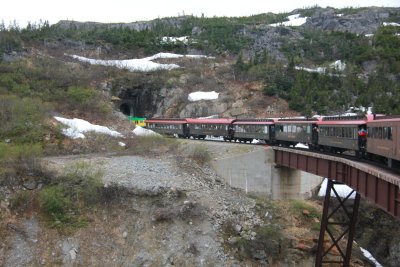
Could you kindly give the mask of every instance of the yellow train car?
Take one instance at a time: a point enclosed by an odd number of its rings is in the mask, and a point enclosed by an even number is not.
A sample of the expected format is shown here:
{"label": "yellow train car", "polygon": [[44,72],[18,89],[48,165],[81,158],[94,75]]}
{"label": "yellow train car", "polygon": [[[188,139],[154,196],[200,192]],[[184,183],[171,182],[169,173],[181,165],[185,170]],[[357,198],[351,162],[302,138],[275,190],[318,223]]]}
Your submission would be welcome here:
{"label": "yellow train car", "polygon": [[128,115],[128,119],[134,124],[138,126],[144,127],[146,126],[145,122],[146,118],[137,117],[129,116]]}

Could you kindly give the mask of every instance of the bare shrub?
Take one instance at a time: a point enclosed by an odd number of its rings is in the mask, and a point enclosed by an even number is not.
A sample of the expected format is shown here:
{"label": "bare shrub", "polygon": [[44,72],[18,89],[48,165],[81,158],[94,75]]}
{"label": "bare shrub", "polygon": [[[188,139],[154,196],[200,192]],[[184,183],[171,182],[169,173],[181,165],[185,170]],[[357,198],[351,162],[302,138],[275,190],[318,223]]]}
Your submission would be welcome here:
{"label": "bare shrub", "polygon": [[211,159],[211,155],[206,145],[201,145],[203,144],[194,146],[189,155],[189,157],[196,161],[196,162],[200,164],[204,164],[210,161]]}
{"label": "bare shrub", "polygon": [[157,135],[150,135],[148,136],[139,136],[126,140],[126,153],[134,154],[139,155],[145,155],[154,154],[167,153],[175,151],[177,147],[177,141],[173,138],[169,138]]}

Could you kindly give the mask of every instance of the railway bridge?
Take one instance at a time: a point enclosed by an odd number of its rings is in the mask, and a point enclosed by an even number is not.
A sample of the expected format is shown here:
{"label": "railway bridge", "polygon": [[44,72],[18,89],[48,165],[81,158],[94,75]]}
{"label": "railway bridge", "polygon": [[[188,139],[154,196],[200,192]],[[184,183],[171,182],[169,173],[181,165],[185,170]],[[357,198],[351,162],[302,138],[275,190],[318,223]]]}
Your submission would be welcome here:
{"label": "railway bridge", "polygon": [[[325,197],[317,252],[315,266],[319,267],[328,264],[335,263],[344,266],[349,266],[350,262],[352,246],[360,198],[362,197],[367,199],[388,213],[400,220],[400,176],[387,170],[364,163],[342,158],[308,151],[296,150],[288,148],[274,147],[275,161],[276,165],[300,170],[318,175],[329,179]],[[349,185],[353,190],[347,197],[340,197],[333,185],[338,183]],[[341,210],[347,215],[345,221],[340,222],[333,220],[333,215]],[[343,232],[335,235],[332,230],[335,224],[343,226]],[[339,256],[333,256],[330,252],[334,249],[339,252]],[[336,195],[337,201],[331,200],[331,194]],[[350,196],[354,191],[356,194],[355,198],[351,200]],[[346,238],[347,243],[345,246],[341,245]]]}

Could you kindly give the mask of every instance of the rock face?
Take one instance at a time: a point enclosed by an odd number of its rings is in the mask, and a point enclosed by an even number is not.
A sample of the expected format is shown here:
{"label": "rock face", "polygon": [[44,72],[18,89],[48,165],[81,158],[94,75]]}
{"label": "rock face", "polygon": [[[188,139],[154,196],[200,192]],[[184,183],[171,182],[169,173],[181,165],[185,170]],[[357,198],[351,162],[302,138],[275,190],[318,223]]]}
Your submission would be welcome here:
{"label": "rock face", "polygon": [[330,8],[317,10],[314,15],[307,20],[304,27],[309,28],[323,30],[348,32],[358,34],[373,34],[383,22],[387,22],[391,16],[398,16],[400,12],[399,8],[383,8],[373,7],[358,12],[354,14],[337,14],[335,10]]}
{"label": "rock face", "polygon": [[174,27],[180,27],[182,22],[186,19],[185,15],[180,17],[166,18],[149,21],[142,21],[127,23],[109,23],[87,22],[83,22],[64,20],[59,21],[56,25],[57,26],[64,29],[68,29],[72,28],[79,29],[94,29],[99,27],[110,28],[117,28],[124,27],[138,31],[147,30],[151,30],[158,23],[166,23]]}

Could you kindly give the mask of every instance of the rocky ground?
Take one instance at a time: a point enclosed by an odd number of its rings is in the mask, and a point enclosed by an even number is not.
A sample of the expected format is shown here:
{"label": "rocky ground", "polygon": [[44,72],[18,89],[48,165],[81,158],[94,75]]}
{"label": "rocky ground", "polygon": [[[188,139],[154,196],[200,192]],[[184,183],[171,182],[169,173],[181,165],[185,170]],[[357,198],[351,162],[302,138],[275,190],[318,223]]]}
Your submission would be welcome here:
{"label": "rocky ground", "polygon": [[[0,265],[9,266],[171,266],[310,266],[314,264],[315,240],[319,231],[311,228],[319,219],[307,217],[307,211],[299,216],[290,213],[290,202],[270,201],[249,196],[240,190],[231,188],[222,181],[208,164],[201,165],[186,157],[188,144],[175,155],[165,154],[150,156],[114,154],[98,154],[52,157],[44,159],[48,168],[60,172],[65,168],[69,168],[76,162],[85,162],[95,169],[103,172],[104,187],[109,188],[108,197],[85,214],[88,225],[67,231],[51,228],[35,208],[21,214],[10,214],[1,234],[5,237],[0,241]],[[213,160],[225,154],[246,153],[258,147],[235,144],[208,142]],[[319,202],[310,201],[309,204],[320,210]],[[353,266],[368,266],[355,259]]]}

